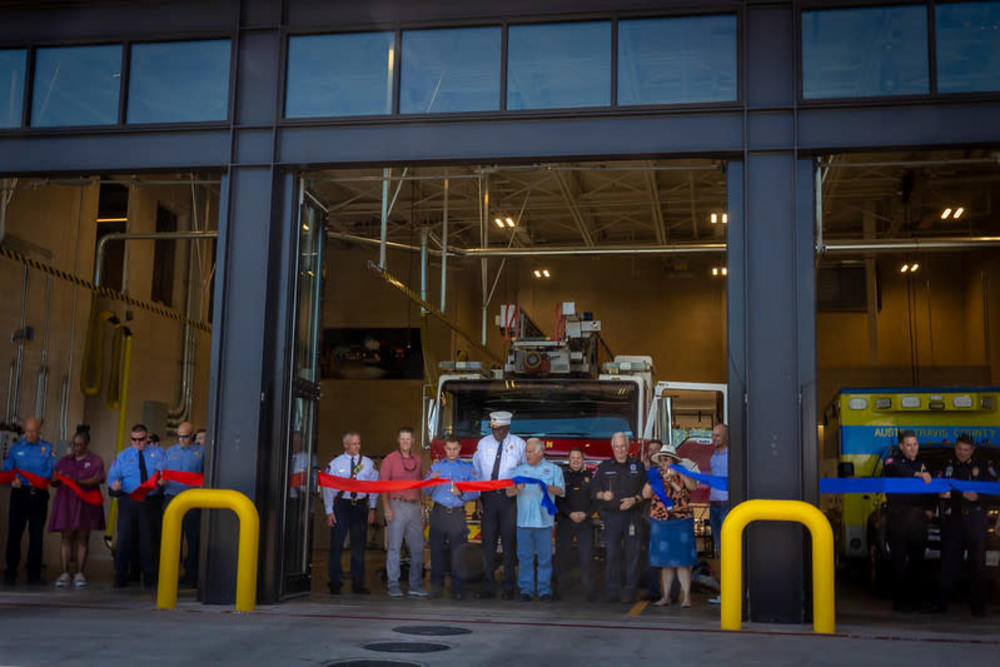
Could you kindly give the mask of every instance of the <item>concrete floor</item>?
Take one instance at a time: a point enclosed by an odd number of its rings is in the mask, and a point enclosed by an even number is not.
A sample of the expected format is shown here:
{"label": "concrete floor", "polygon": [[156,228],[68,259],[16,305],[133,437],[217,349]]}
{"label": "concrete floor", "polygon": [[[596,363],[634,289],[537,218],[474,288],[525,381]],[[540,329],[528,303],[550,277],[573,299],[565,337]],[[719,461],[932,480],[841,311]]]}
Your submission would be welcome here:
{"label": "concrete floor", "polygon": [[[987,619],[971,619],[966,607],[957,605],[948,616],[892,615],[886,602],[840,601],[836,636],[813,636],[807,627],[748,624],[741,633],[718,630],[718,608],[707,604],[704,595],[696,595],[693,609],[583,603],[574,596],[556,603],[391,599],[377,592],[370,596],[313,594],[307,598],[238,615],[227,607],[206,607],[195,601],[193,591],[183,592],[176,610],[156,610],[153,596],[135,590],[115,591],[102,584],[78,591],[16,587],[0,591],[0,665],[128,665],[145,664],[322,665],[339,660],[399,660],[421,665],[555,665],[572,659],[588,665],[627,665],[678,660],[685,664],[782,665],[955,664],[995,664],[1000,650],[996,607]],[[434,653],[382,653],[365,647],[373,642],[432,642],[449,647]],[[468,629],[470,634],[439,637],[411,636],[397,631],[401,626],[430,624]]]}

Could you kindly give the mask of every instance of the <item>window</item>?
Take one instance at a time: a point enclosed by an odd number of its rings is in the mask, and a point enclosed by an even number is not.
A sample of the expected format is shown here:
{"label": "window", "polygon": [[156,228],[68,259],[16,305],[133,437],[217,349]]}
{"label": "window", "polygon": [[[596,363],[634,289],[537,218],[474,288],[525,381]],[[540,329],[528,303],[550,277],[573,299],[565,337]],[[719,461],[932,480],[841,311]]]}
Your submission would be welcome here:
{"label": "window", "polygon": [[394,34],[390,32],[378,32],[290,37],[289,44],[285,116],[291,118],[391,114],[392,109],[393,70],[395,66]]}
{"label": "window", "polygon": [[618,104],[626,105],[735,101],[737,97],[737,20],[733,15],[627,20],[619,21],[618,58]]}
{"label": "window", "polygon": [[[155,302],[159,302],[169,308],[173,306],[173,298],[175,255],[177,241],[170,239],[157,239],[154,243],[154,252],[150,299]],[[177,232],[177,215],[159,204],[157,208],[156,233]]]}
{"label": "window", "polygon": [[1000,91],[1000,2],[961,2],[952,4],[936,4],[935,11],[938,91],[944,93],[987,91]]}
{"label": "window", "polygon": [[610,105],[611,47],[610,22],[569,23],[513,26],[508,30],[507,108],[513,110],[603,106]]}
{"label": "window", "polygon": [[0,50],[0,128],[20,127],[21,123],[23,101],[26,60],[26,50]]}
{"label": "window", "polygon": [[195,122],[223,120],[227,119],[230,63],[230,40],[212,40],[208,41],[152,43],[138,44],[131,47],[127,123]]}
{"label": "window", "polygon": [[117,124],[120,93],[122,45],[94,46],[40,48],[36,51],[31,114],[31,125],[37,127]]}
{"label": "window", "polygon": [[929,88],[926,5],[808,11],[802,13],[802,47],[803,97],[809,99],[928,94]]}
{"label": "window", "polygon": [[498,110],[500,105],[501,31],[499,27],[404,31],[402,35],[400,109],[401,113],[418,113]]}

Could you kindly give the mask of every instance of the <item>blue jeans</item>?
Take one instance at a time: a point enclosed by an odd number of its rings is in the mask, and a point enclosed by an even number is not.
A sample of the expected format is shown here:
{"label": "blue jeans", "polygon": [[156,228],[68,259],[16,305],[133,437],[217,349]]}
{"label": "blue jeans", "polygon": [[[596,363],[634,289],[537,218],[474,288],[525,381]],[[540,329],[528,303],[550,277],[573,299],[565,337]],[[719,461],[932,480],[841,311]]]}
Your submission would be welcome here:
{"label": "blue jeans", "polygon": [[531,595],[536,593],[534,560],[537,556],[537,595],[551,595],[552,555],[552,528],[527,528],[518,526],[517,531],[518,585],[521,593]]}
{"label": "blue jeans", "polygon": [[710,505],[710,514],[709,518],[714,548],[716,555],[721,555],[721,537],[722,525],[727,515],[730,508],[728,502],[722,505]]}

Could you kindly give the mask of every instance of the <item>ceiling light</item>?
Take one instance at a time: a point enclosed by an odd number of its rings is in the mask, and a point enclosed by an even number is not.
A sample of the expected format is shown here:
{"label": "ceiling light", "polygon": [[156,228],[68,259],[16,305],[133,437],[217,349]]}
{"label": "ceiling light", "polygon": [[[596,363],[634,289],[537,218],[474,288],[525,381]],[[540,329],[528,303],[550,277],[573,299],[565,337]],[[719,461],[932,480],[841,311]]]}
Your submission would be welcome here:
{"label": "ceiling light", "polygon": [[550,271],[547,269],[543,269],[542,272],[545,278],[550,278]]}
{"label": "ceiling light", "polygon": [[906,273],[909,269],[909,268],[908,264],[903,264],[900,268],[900,272],[902,273]]}
{"label": "ceiling light", "polygon": [[953,214],[953,219],[958,219],[964,212],[964,207],[959,206],[961,207],[956,208]]}
{"label": "ceiling light", "polygon": [[721,272],[723,276],[726,276],[728,274],[728,270],[727,267],[722,267]]}
{"label": "ceiling light", "polygon": [[920,265],[917,263],[913,263],[910,267],[910,271],[911,273],[916,272]]}
{"label": "ceiling light", "polygon": [[533,271],[535,278],[541,278],[542,276],[541,271],[537,269]]}
{"label": "ceiling light", "polygon": [[710,216],[710,220],[711,224],[717,224],[718,220],[718,216],[717,213],[712,212]]}
{"label": "ceiling light", "polygon": [[953,210],[949,207],[950,208],[945,208],[940,217],[943,220],[947,219],[951,214]]}
{"label": "ceiling light", "polygon": [[719,271],[718,267],[713,267],[712,270],[712,274],[713,276],[717,276],[719,275]]}
{"label": "ceiling light", "polygon": [[723,213],[722,216],[722,222],[723,224],[727,224],[728,222],[728,217],[727,213]]}
{"label": "ceiling light", "polygon": [[512,227],[511,228],[515,226],[515,222],[514,221],[511,217],[507,217],[506,219],[506,223],[508,227]]}
{"label": "ceiling light", "polygon": [[504,229],[505,225],[503,220],[499,217],[495,219],[496,226],[497,225],[500,229]]}

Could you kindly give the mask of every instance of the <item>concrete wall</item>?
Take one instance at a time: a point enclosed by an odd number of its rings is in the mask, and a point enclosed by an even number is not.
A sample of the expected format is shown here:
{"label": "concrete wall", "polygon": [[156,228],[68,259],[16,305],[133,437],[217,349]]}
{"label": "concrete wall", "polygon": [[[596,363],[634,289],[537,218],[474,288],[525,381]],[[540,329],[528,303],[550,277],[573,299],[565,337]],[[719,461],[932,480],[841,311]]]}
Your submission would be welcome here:
{"label": "concrete wall", "polygon": [[[91,424],[92,450],[103,458],[107,469],[115,456],[119,411],[106,408],[106,391],[95,397],[84,397],[80,389],[80,372],[92,300],[90,291],[53,278],[48,365],[50,369],[42,437],[55,445],[61,457],[78,423]],[[96,182],[84,185],[54,185],[21,181],[9,205],[6,228],[8,241],[19,248],[22,240],[51,252],[53,266],[93,280],[99,187]],[[126,428],[147,418],[146,402],[164,403],[169,409],[178,402],[182,366],[182,324],[139,309],[131,309],[129,327],[134,335],[129,390],[125,421]],[[192,205],[190,185],[131,185],[127,226],[130,232],[155,232],[157,203],[178,214],[178,230],[191,229]],[[30,271],[27,323],[35,328],[35,339],[25,344],[23,376],[18,404],[14,412],[19,424],[35,413],[36,378],[41,361],[45,306],[45,274]],[[19,326],[23,271],[21,264],[0,258],[0,360],[14,359],[16,351],[9,334]],[[138,240],[127,245],[125,291],[139,300],[149,301],[152,278],[154,242]],[[205,424],[211,334],[196,331],[192,419],[198,426]],[[206,305],[202,281],[211,265],[211,244],[203,242],[201,257],[192,253],[193,269],[193,319],[203,319]],[[179,242],[175,256],[173,305],[176,310],[184,310],[188,253],[194,251],[191,242]],[[88,575],[110,577],[110,554],[93,535]],[[199,189],[197,219],[203,228],[206,219],[205,198],[210,200],[207,216],[211,227],[216,228],[217,192]],[[58,536],[46,534],[45,550],[46,578],[59,575]],[[97,307],[125,317],[125,305],[99,297]],[[103,359],[106,388],[109,368],[111,328],[105,325],[106,337]],[[65,425],[60,424],[61,390],[68,377],[69,387]],[[163,422],[148,425],[163,438],[164,445],[172,444]],[[5,382],[0,388],[0,407],[6,407],[9,390]],[[0,523],[0,542],[6,540],[6,511]],[[7,489],[0,490],[0,507],[6,508]]]}

